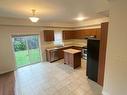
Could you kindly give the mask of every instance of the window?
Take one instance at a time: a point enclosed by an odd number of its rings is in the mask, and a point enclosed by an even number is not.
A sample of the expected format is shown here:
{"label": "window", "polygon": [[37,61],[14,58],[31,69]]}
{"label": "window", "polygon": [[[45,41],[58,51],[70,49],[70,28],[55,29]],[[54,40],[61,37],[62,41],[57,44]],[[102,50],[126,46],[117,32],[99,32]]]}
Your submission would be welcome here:
{"label": "window", "polygon": [[63,45],[62,38],[62,31],[55,31],[54,34],[55,39],[54,44],[57,45]]}

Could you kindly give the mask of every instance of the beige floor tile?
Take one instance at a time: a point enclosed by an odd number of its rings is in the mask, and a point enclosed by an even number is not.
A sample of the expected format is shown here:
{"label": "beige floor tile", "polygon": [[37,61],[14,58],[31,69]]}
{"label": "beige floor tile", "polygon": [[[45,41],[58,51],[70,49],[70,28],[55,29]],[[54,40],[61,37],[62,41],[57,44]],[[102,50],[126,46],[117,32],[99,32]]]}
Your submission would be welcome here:
{"label": "beige floor tile", "polygon": [[[60,61],[52,62],[54,63],[44,62],[40,63],[24,67],[19,69],[15,72],[16,80],[17,91],[18,95],[100,95],[102,88],[95,83],[87,79],[85,72],[86,74],[86,61],[82,60],[82,66],[76,69],[74,69],[71,67],[67,65],[63,64],[63,60],[58,60]],[[20,88],[20,93],[19,91]]]}

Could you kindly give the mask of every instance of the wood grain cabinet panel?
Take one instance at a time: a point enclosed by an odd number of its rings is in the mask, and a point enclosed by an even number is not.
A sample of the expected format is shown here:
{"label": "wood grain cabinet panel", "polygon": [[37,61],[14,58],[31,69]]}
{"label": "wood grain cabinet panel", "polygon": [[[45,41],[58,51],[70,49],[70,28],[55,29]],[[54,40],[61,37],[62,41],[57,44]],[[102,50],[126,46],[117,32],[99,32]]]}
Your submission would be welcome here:
{"label": "wood grain cabinet panel", "polygon": [[58,49],[58,53],[59,59],[60,59],[64,58],[64,54],[63,50],[65,49],[62,48],[60,49]]}
{"label": "wood grain cabinet panel", "polygon": [[99,59],[99,64],[98,77],[98,85],[99,83],[102,87],[103,86],[104,80],[104,75],[105,67],[106,53],[107,43],[108,29],[108,24],[110,23],[106,22],[104,23],[102,23],[101,26],[101,30],[100,43],[100,47],[99,56],[100,54]]}
{"label": "wood grain cabinet panel", "polygon": [[52,62],[56,61],[60,59],[59,52],[59,50],[58,49],[54,49],[52,50],[46,50],[46,55],[47,61],[51,63]]}
{"label": "wood grain cabinet panel", "polygon": [[85,30],[79,30],[77,31],[76,32],[76,39],[84,39],[86,35],[86,34]]}
{"label": "wood grain cabinet panel", "polygon": [[63,40],[72,39],[83,39],[87,36],[96,36],[98,40],[99,38],[100,40],[100,33],[101,29],[99,28],[95,28],[93,29],[89,29],[75,30],[71,31],[73,30],[69,30],[63,31]]}
{"label": "wood grain cabinet panel", "polygon": [[69,53],[64,53],[64,64],[69,64]]}
{"label": "wood grain cabinet panel", "polygon": [[100,28],[96,30],[96,38],[100,40],[101,36],[101,29]]}
{"label": "wood grain cabinet panel", "polygon": [[80,66],[81,66],[81,52],[75,53],[74,54],[67,52],[64,51],[64,64],[67,64],[74,68],[74,69]]}
{"label": "wood grain cabinet panel", "polygon": [[44,30],[44,41],[54,41],[54,30]]}
{"label": "wood grain cabinet panel", "polygon": [[75,37],[75,31],[70,30],[66,30],[64,31],[63,32],[63,40],[74,39]]}
{"label": "wood grain cabinet panel", "polygon": [[85,30],[75,30],[74,33],[74,38],[77,39],[84,39],[85,37]]}
{"label": "wood grain cabinet panel", "polygon": [[86,29],[85,32],[86,37],[87,36],[91,36],[92,34],[91,29]]}
{"label": "wood grain cabinet panel", "polygon": [[67,47],[65,47],[54,49],[56,48],[52,49],[46,49],[46,58],[48,62],[53,62],[58,60],[64,58],[64,51],[62,50],[68,49],[73,47],[71,46]]}
{"label": "wood grain cabinet panel", "polygon": [[99,29],[86,29],[85,32],[86,32],[86,36],[96,36],[97,34],[97,30]]}
{"label": "wood grain cabinet panel", "polygon": [[97,31],[96,29],[95,29],[91,29],[91,35],[95,35],[96,37]]}

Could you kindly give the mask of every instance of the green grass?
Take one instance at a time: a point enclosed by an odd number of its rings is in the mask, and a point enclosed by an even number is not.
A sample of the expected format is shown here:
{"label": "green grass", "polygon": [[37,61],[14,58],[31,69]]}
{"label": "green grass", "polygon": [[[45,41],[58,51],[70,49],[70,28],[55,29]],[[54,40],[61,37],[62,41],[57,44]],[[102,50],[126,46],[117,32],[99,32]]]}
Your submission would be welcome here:
{"label": "green grass", "polygon": [[[17,68],[20,67],[33,63],[40,62],[41,57],[40,59],[40,53],[39,49],[30,49],[32,50],[27,51],[29,50],[19,51],[15,52],[16,60],[16,66]],[[28,52],[29,52],[29,53],[28,54]]]}

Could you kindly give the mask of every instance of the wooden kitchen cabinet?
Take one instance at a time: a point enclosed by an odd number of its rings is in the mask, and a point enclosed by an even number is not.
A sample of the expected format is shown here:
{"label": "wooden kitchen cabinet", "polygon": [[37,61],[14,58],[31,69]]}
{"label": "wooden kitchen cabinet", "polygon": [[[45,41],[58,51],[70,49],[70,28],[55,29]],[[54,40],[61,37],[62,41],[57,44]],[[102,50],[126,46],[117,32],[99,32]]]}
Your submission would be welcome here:
{"label": "wooden kitchen cabinet", "polygon": [[44,41],[54,41],[54,30],[44,30]]}
{"label": "wooden kitchen cabinet", "polygon": [[110,23],[106,22],[104,23],[102,23],[101,26],[101,32],[100,41],[100,45],[99,56],[100,54],[99,59],[99,64],[98,77],[98,85],[99,83],[102,87],[103,86],[104,80],[105,67],[106,53],[107,43],[108,29],[108,24]]}
{"label": "wooden kitchen cabinet", "polygon": [[58,60],[64,58],[64,54],[63,50],[68,49],[73,47],[71,46],[67,47],[64,47],[58,48],[46,49],[46,58],[49,63],[50,61],[50,63]]}
{"label": "wooden kitchen cabinet", "polygon": [[86,29],[85,32],[85,36],[91,36],[92,34],[92,33],[91,29]]}
{"label": "wooden kitchen cabinet", "polygon": [[91,35],[95,35],[96,37],[97,33],[97,29],[91,29]]}
{"label": "wooden kitchen cabinet", "polygon": [[67,52],[65,53],[64,54],[64,64],[68,64],[70,60],[69,61],[70,57],[69,59],[69,53]]}
{"label": "wooden kitchen cabinet", "polygon": [[63,40],[72,39],[83,39],[87,36],[96,36],[97,39],[100,39],[100,33],[101,29],[99,28],[95,28],[93,29],[89,29],[75,30],[69,30],[63,31]]}
{"label": "wooden kitchen cabinet", "polygon": [[48,62],[53,62],[60,59],[64,58],[64,50],[68,49],[72,49],[81,50],[82,48],[83,47],[73,46],[69,46],[67,47],[63,47],[55,49],[57,48],[47,49],[46,50],[46,57]]}
{"label": "wooden kitchen cabinet", "polygon": [[86,35],[85,30],[78,30],[76,31],[75,32],[75,38],[78,39],[84,39]]}
{"label": "wooden kitchen cabinet", "polygon": [[64,31],[63,32],[63,40],[74,39],[75,33],[75,31],[70,30],[66,30]]}
{"label": "wooden kitchen cabinet", "polygon": [[97,36],[97,32],[99,28],[94,28],[96,29],[87,29],[85,30],[86,36]]}
{"label": "wooden kitchen cabinet", "polygon": [[59,59],[65,58],[64,57],[64,51],[63,53],[64,48],[60,48],[62,49],[58,49],[59,55],[58,53]]}
{"label": "wooden kitchen cabinet", "polygon": [[79,50],[71,49],[67,49],[65,50],[64,51],[64,64],[67,64],[74,68],[74,69],[80,66],[81,66],[81,51]]}
{"label": "wooden kitchen cabinet", "polygon": [[59,59],[65,58],[64,57],[64,50],[76,47],[74,46],[69,46],[67,47],[63,47],[58,49],[59,53],[58,56],[59,54]]}
{"label": "wooden kitchen cabinet", "polygon": [[56,61],[56,60],[60,59],[59,56],[59,50],[56,49],[50,50],[47,49],[46,52],[46,57],[47,61],[51,63],[52,62]]}
{"label": "wooden kitchen cabinet", "polygon": [[97,28],[96,37],[99,41],[101,38],[101,28],[99,28],[98,30]]}

